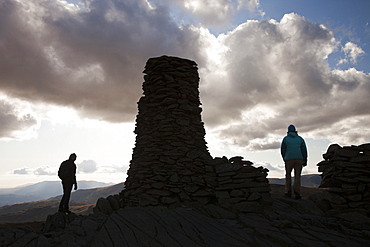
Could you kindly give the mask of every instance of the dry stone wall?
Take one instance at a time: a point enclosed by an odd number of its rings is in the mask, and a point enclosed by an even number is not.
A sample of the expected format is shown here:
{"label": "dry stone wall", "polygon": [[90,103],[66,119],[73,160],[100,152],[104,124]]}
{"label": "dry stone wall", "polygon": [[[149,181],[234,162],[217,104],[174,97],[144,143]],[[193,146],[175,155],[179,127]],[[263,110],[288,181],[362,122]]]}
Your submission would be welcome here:
{"label": "dry stone wall", "polygon": [[[226,157],[219,158],[215,158],[213,162],[215,172],[217,179],[216,178],[215,195],[217,200],[217,204],[232,211],[247,212],[257,212],[261,210],[261,205],[268,205],[271,203],[270,188],[267,178],[268,169],[261,167],[255,168],[252,162],[243,160],[243,157],[237,156],[238,157],[233,157],[228,160]],[[209,174],[208,179],[212,178],[211,174]]]}
{"label": "dry stone wall", "polygon": [[357,146],[346,146],[342,147],[337,144],[330,145],[326,153],[323,155],[324,161],[318,163],[318,169],[321,173],[322,180],[320,188],[327,188],[326,197],[333,209],[342,210],[352,209],[363,210],[370,216],[370,143]]}
{"label": "dry stone wall", "polygon": [[240,204],[248,202],[258,203],[269,200],[269,184],[266,178],[267,169],[253,167],[251,162],[242,160],[242,157],[235,157],[229,160],[225,157],[212,159],[206,145],[204,124],[201,119],[201,112],[199,94],[199,78],[197,64],[193,61],[175,57],[162,56],[157,58],[152,58],[147,61],[144,72],[143,94],[138,103],[138,112],[135,131],[137,135],[124,192],[123,190],[124,206],[154,206],[175,207],[181,205],[195,206],[216,203],[233,210],[246,211],[246,205]]}

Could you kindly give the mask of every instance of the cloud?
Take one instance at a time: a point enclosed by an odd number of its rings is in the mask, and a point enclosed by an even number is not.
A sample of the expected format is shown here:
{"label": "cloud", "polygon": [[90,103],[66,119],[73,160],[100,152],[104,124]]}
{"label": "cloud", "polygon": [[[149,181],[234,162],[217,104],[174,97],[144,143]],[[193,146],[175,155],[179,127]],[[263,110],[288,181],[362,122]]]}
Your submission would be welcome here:
{"label": "cloud", "polygon": [[192,22],[194,19],[198,20],[201,25],[204,26],[213,28],[223,26],[232,26],[232,20],[236,17],[238,13],[244,11],[243,14],[246,14],[244,10],[248,10],[250,14],[264,16],[264,12],[260,9],[260,5],[259,0],[177,0],[173,1],[167,1],[167,4],[171,5],[174,1],[183,10],[192,15]]}
{"label": "cloud", "polygon": [[56,176],[57,174],[57,173],[54,169],[47,166],[42,166],[44,167],[39,167],[35,169],[33,173],[36,175],[40,175],[42,176],[46,175],[47,176]]}
{"label": "cloud", "polygon": [[30,169],[26,167],[22,168],[16,169],[12,171],[12,174],[23,175],[29,175],[30,173]]}
{"label": "cloud", "polygon": [[[287,14],[280,20],[246,21],[227,33],[216,36],[210,32],[207,25],[217,25],[230,20],[240,8],[260,9],[259,1],[175,1],[180,10],[198,16],[202,25],[194,26],[188,24],[166,5],[167,1],[152,1],[92,0],[83,1],[80,5],[72,5],[64,1],[20,0],[16,1],[4,0],[0,6],[0,92],[9,98],[1,101],[1,137],[12,137],[15,130],[26,130],[36,126],[39,120],[31,110],[26,113],[17,112],[18,104],[8,99],[26,102],[32,106],[41,104],[64,107],[76,110],[79,116],[111,122],[132,122],[137,114],[137,101],[141,95],[142,71],[148,58],[165,54],[192,59],[198,63],[201,80],[201,100],[203,104],[203,119],[208,129],[228,144],[250,150],[273,149],[277,147],[289,124],[295,124],[301,134],[305,137],[333,140],[350,141],[354,144],[370,139],[368,126],[370,98],[370,75],[352,68],[347,70],[331,69],[327,60],[328,56],[337,51],[340,44],[331,30],[321,24],[312,22],[297,14]],[[356,62],[363,52],[359,45],[349,42],[343,46],[347,61]],[[97,169],[90,164],[88,171]]]}
{"label": "cloud", "polygon": [[78,109],[80,116],[115,122],[133,121],[137,111],[135,103],[141,95],[142,71],[147,58],[168,54],[190,58],[201,63],[202,59],[193,44],[198,34],[186,26],[180,28],[173,20],[165,7],[152,8],[145,0],[131,1],[111,0],[103,1],[93,0],[84,2],[79,8],[73,7],[65,1],[30,1],[22,0],[16,1],[4,0],[0,6],[0,52],[2,56],[0,63],[0,90],[10,97],[32,102],[58,105]]}
{"label": "cloud", "polygon": [[115,173],[126,173],[128,168],[127,166],[123,166],[109,165],[104,165],[100,167],[99,168],[99,173],[106,173],[110,174]]}
{"label": "cloud", "polygon": [[355,64],[357,63],[357,58],[365,53],[360,47],[355,44],[351,42],[347,42],[343,48],[342,49],[346,56],[347,57],[348,57],[351,62]]}
{"label": "cloud", "polygon": [[261,166],[268,169],[271,172],[278,172],[279,174],[283,174],[285,171],[285,166],[284,164],[276,165],[272,165],[271,163],[265,162],[259,162],[254,165],[256,166]]}
{"label": "cloud", "polygon": [[78,172],[83,173],[93,173],[97,171],[97,169],[98,171],[97,164],[94,160],[85,160],[81,162],[81,163],[77,165],[78,169]]}
{"label": "cloud", "polygon": [[[80,174],[90,174],[94,173],[103,174],[122,173],[126,173],[128,168],[127,166],[107,165],[99,165],[93,160],[83,160],[80,164],[76,164],[77,168],[77,172]],[[35,168],[25,167],[17,168],[10,172],[11,174],[20,175],[26,175],[49,176],[53,176],[57,177],[57,171],[58,167],[41,166]]]}
{"label": "cloud", "polygon": [[27,167],[19,168],[16,169],[11,172],[11,174],[22,175],[28,175],[47,176],[57,176],[57,171],[53,168],[46,166],[41,166],[43,167],[31,168]]}
{"label": "cloud", "polygon": [[6,98],[0,96],[0,138],[11,138],[26,139],[34,136],[34,129],[39,125],[39,121],[28,104],[25,102],[23,102]]}
{"label": "cloud", "polygon": [[[240,25],[231,32],[221,35],[217,38],[218,46],[225,47],[219,63],[222,67],[222,72],[210,69],[204,71],[202,76],[203,80],[215,80],[202,85],[203,119],[207,126],[219,129],[219,137],[226,140],[236,146],[243,147],[247,150],[258,150],[278,148],[281,137],[285,135],[287,126],[292,123],[296,125],[302,135],[309,135],[313,138],[325,138],[333,140],[345,135],[351,136],[354,143],[370,139],[370,132],[365,124],[360,123],[362,118],[369,118],[369,113],[366,106],[370,104],[370,98],[365,96],[370,94],[370,75],[353,69],[345,70],[330,70],[326,60],[329,55],[336,50],[338,43],[335,39],[332,32],[322,25],[313,23],[294,13],[285,15],[279,22],[273,20],[259,21],[249,21]],[[347,122],[351,119],[359,125],[345,133],[331,130],[338,130],[338,124]],[[358,135],[357,127],[363,129],[362,136]]]}
{"label": "cloud", "polygon": [[265,14],[261,8],[260,7],[260,1],[258,0],[238,0],[238,8],[239,10],[243,8],[243,7],[247,9],[251,13],[259,13],[257,14],[263,17]]}

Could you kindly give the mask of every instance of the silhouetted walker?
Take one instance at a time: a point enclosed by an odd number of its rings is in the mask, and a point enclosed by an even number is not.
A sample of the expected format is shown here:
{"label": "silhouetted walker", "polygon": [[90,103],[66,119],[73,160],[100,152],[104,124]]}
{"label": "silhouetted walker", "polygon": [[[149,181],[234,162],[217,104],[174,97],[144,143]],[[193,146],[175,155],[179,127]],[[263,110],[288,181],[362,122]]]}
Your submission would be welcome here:
{"label": "silhouetted walker", "polygon": [[63,192],[63,196],[60,203],[58,212],[71,213],[69,209],[69,202],[73,185],[74,185],[74,189],[77,190],[77,183],[75,173],[76,175],[76,164],[73,162],[75,161],[77,157],[75,153],[72,153],[69,157],[69,159],[65,161],[62,162],[58,171],[58,175],[61,180],[62,180]]}
{"label": "silhouetted walker", "polygon": [[286,176],[285,187],[285,197],[292,197],[291,173],[294,168],[294,183],[293,188],[295,195],[295,199],[300,199],[301,197],[300,193],[301,181],[301,173],[303,166],[307,166],[307,150],[305,142],[303,138],[298,135],[296,129],[294,125],[290,125],[288,128],[287,136],[285,136],[282,142],[281,147],[281,154],[283,159],[285,163]]}

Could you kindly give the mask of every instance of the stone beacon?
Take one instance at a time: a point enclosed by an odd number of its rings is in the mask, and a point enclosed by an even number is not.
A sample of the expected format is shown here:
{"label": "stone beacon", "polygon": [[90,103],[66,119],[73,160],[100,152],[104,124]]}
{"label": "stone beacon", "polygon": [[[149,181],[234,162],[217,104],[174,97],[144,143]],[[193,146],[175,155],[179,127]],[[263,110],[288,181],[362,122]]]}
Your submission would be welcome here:
{"label": "stone beacon", "polygon": [[212,158],[206,145],[204,124],[202,121],[199,94],[199,78],[197,64],[193,61],[176,57],[162,56],[155,58],[150,58],[147,62],[144,72],[143,94],[138,103],[138,112],[135,131],[137,135],[129,170],[125,185],[125,190],[121,193],[125,206],[144,207],[158,206],[170,208],[181,206],[195,207],[210,204],[215,204],[234,211],[259,211],[262,204],[267,204],[271,202],[269,182],[266,177],[268,170],[262,167],[253,167],[252,162],[243,160],[240,156],[230,158],[222,157]]}
{"label": "stone beacon", "polygon": [[145,206],[163,204],[176,204],[180,202],[208,201],[212,193],[206,186],[204,178],[206,171],[206,164],[210,163],[212,159],[206,146],[204,125],[201,119],[201,112],[199,94],[199,78],[196,63],[190,60],[173,57],[164,56],[156,58],[152,58],[148,60],[144,70],[143,95],[138,103],[138,113],[136,121],[136,141],[125,186],[125,200],[128,206]]}

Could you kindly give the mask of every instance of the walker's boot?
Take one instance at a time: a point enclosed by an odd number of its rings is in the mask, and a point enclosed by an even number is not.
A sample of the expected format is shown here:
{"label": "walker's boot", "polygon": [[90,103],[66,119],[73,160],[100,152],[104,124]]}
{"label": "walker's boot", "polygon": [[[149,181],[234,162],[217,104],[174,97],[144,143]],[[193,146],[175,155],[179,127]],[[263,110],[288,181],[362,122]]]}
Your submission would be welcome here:
{"label": "walker's boot", "polygon": [[290,192],[286,192],[284,196],[287,198],[291,198],[292,197],[292,193]]}

